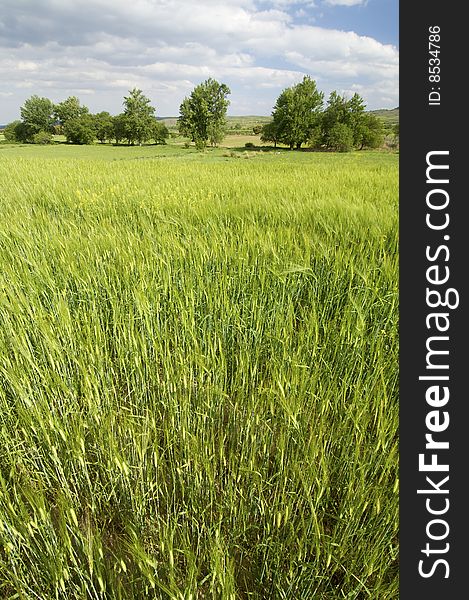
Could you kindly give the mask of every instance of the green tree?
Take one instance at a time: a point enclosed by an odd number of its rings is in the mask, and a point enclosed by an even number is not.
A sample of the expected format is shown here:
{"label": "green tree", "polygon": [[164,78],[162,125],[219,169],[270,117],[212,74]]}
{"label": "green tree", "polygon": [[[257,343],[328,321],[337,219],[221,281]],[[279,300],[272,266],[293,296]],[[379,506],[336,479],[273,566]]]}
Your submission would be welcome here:
{"label": "green tree", "polygon": [[226,114],[229,103],[227,97],[231,92],[226,84],[220,83],[210,78],[194,88],[190,96],[184,99],[180,106],[178,124],[180,134],[190,138],[195,143],[197,148],[204,149],[209,141],[212,146],[219,144],[224,136],[226,125]]}
{"label": "green tree", "polygon": [[22,126],[22,122],[20,120],[16,120],[8,124],[7,124],[3,130],[4,139],[9,142],[22,141],[18,137],[17,130]]}
{"label": "green tree", "polygon": [[359,150],[365,147],[370,148],[377,148],[381,146],[384,140],[384,131],[382,121],[375,115],[368,113],[364,113],[361,118],[356,128],[355,137],[354,142],[359,146]]}
{"label": "green tree", "polygon": [[[365,104],[360,95],[356,93],[349,99],[333,90],[329,97],[327,107],[321,116],[322,142],[328,149],[338,149],[337,138],[347,139],[345,146],[348,146],[348,134],[343,127],[336,128],[337,124],[345,126],[352,132],[352,143],[349,149],[366,147],[377,148],[382,142],[384,137],[382,123],[376,116],[365,111]],[[345,144],[339,144],[342,148]]]}
{"label": "green tree", "polygon": [[62,102],[54,105],[54,115],[59,122],[59,125],[63,126],[68,121],[71,119],[78,119],[83,116],[89,113],[89,109],[85,106],[81,104],[79,99],[75,96],[71,96]]}
{"label": "green tree", "polygon": [[261,136],[260,138],[261,142],[273,142],[276,149],[279,139],[279,133],[277,123],[274,121],[270,121],[272,122],[267,123],[262,127]]}
{"label": "green tree", "polygon": [[21,132],[22,141],[32,142],[35,134],[44,131],[50,133],[54,133],[54,106],[51,100],[47,98],[34,95],[25,101],[24,105],[20,109],[22,122],[24,126]]}
{"label": "green tree", "polygon": [[88,114],[84,114],[81,116],[68,119],[63,126],[64,135],[66,136],[67,142],[75,144],[92,144],[96,136],[96,124],[92,115]]}
{"label": "green tree", "polygon": [[331,132],[336,125],[340,123],[349,126],[347,99],[339,94],[335,91],[332,91],[329,96],[326,109],[322,112],[321,119],[322,142],[327,148],[332,149],[332,144],[329,139]]}
{"label": "green tree", "polygon": [[353,147],[353,132],[351,128],[344,123],[336,123],[331,129],[328,133],[328,147],[332,150],[339,152],[346,152],[350,151]]}
{"label": "green tree", "polygon": [[121,113],[112,117],[113,131],[113,137],[117,145],[123,140],[126,139],[127,132],[126,119],[126,115]]}
{"label": "green tree", "polygon": [[135,88],[129,91],[129,96],[125,97],[123,102],[126,128],[126,133],[124,137],[128,140],[129,144],[139,143],[140,145],[152,138],[153,128],[153,120],[155,112],[155,108],[151,106],[151,101],[143,93],[140,89]]}
{"label": "green tree", "polygon": [[102,143],[112,140],[114,137],[114,126],[112,117],[109,112],[103,111],[93,115],[93,117],[95,124],[95,128],[96,138]]}
{"label": "green tree", "polygon": [[324,94],[317,89],[316,82],[306,75],[301,82],[293,86],[282,91],[276,102],[272,115],[276,130],[278,134],[278,140],[288,145],[292,150],[295,146],[298,150],[301,145],[309,140],[312,132],[319,122],[320,114],[323,104]]}
{"label": "green tree", "polygon": [[160,121],[155,118],[153,123],[152,138],[156,144],[166,144],[166,140],[169,136],[169,131],[166,125]]}

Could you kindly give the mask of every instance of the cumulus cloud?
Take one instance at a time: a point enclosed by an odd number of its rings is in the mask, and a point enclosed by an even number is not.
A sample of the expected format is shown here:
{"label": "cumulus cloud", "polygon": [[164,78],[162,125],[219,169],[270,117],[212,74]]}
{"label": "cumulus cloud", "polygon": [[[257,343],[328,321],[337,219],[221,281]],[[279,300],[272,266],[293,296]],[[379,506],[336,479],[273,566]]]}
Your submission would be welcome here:
{"label": "cumulus cloud", "polygon": [[[0,122],[17,117],[18,108],[32,92],[59,101],[72,94],[88,96],[86,101],[92,110],[120,111],[123,94],[133,86],[140,87],[155,103],[159,114],[176,115],[181,101],[197,83],[208,77],[214,77],[227,83],[232,90],[231,110],[269,114],[279,92],[308,74],[317,79],[320,89],[360,89],[371,108],[397,106],[398,48],[355,33],[323,28],[300,23],[292,17],[300,8],[313,9],[312,1],[201,0],[197,4],[184,0],[83,0],[79,3],[71,0],[2,0],[0,29]],[[327,0],[350,4],[354,0]]]}

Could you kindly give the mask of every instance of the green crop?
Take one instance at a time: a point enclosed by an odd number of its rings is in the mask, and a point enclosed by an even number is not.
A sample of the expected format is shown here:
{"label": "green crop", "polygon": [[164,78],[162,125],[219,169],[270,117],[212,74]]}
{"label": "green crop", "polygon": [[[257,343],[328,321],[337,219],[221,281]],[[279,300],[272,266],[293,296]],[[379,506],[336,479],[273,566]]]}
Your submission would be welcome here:
{"label": "green crop", "polygon": [[47,156],[1,156],[0,241],[0,598],[23,599],[84,598],[196,600],[200,599],[393,600],[398,597],[398,253],[397,156],[380,153],[327,154],[305,153],[291,161],[288,153],[244,160],[163,159],[125,160],[54,158],[50,148]]}

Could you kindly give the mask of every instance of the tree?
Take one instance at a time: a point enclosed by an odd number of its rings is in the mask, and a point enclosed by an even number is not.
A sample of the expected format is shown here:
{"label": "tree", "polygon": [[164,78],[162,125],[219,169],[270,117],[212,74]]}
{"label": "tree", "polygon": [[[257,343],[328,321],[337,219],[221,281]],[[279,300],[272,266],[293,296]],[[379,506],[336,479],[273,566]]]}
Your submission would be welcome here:
{"label": "tree", "polygon": [[63,126],[68,121],[71,119],[78,119],[85,115],[89,113],[89,109],[85,106],[81,105],[80,101],[76,96],[71,96],[67,98],[67,99],[60,103],[55,105],[54,110],[54,115],[59,122],[59,125]]}
{"label": "tree", "polygon": [[278,140],[290,146],[291,149],[295,147],[299,149],[301,145],[309,140],[313,129],[317,126],[320,116],[321,108],[322,110],[324,94],[317,89],[316,82],[306,75],[301,82],[293,86],[282,91],[276,102],[275,106],[272,113],[273,120],[278,136]]}
{"label": "tree", "polygon": [[32,142],[35,134],[44,131],[50,133],[54,133],[54,106],[51,100],[47,98],[34,95],[25,101],[24,105],[20,108],[22,122],[24,126],[21,133],[22,141]]}
{"label": "tree", "polygon": [[105,111],[95,114],[93,117],[95,124],[95,128],[96,138],[102,143],[106,142],[106,140],[111,140],[114,136],[114,126],[112,117],[109,112]]}
{"label": "tree", "polygon": [[95,120],[91,114],[84,114],[81,116],[68,119],[63,126],[64,135],[66,136],[67,142],[75,144],[92,144],[96,136],[96,125]]}
{"label": "tree", "polygon": [[119,114],[112,117],[113,131],[113,136],[115,140],[116,144],[118,144],[126,138],[127,127],[126,126],[126,116],[122,113]]}
{"label": "tree", "polygon": [[[345,134],[346,130],[342,127],[337,128],[337,124],[345,126],[352,132],[352,143],[349,149],[367,147],[376,148],[383,142],[383,129],[381,121],[373,114],[365,112],[365,104],[363,99],[356,93],[349,99],[333,90],[329,96],[327,108],[322,114],[321,125],[323,136],[322,142],[328,149],[337,149],[337,139],[347,140],[348,147],[349,135]],[[343,152],[344,144],[340,143],[341,148]]]}
{"label": "tree", "polygon": [[253,133],[254,135],[258,135],[262,133],[263,127],[262,125],[258,124],[254,126],[253,127]]}
{"label": "tree", "polygon": [[169,131],[165,124],[159,121],[155,118],[153,123],[152,138],[156,144],[166,144],[166,140],[169,136]]}
{"label": "tree", "polygon": [[328,147],[333,150],[339,152],[346,152],[350,151],[353,147],[353,132],[351,128],[344,123],[339,122],[334,125],[328,133]]}
{"label": "tree", "polygon": [[155,108],[151,106],[150,101],[143,93],[140,89],[135,88],[129,91],[129,96],[124,97],[124,111],[126,126],[126,134],[124,137],[128,139],[129,144],[137,143],[141,144],[151,139],[153,130],[153,120],[155,112]]}
{"label": "tree", "polygon": [[209,141],[212,146],[221,142],[224,136],[226,124],[226,114],[229,103],[227,97],[231,92],[226,84],[220,83],[210,78],[194,88],[189,98],[185,98],[180,106],[178,124],[179,132],[193,141],[199,149],[204,149]]}
{"label": "tree", "polygon": [[279,133],[277,125],[275,121],[271,121],[263,126],[262,129],[260,138],[261,142],[274,142],[274,148],[276,148],[279,140]]}
{"label": "tree", "polygon": [[18,137],[18,129],[22,127],[22,123],[20,120],[16,120],[8,124],[7,124],[3,130],[4,139],[9,142],[22,141]]}
{"label": "tree", "polygon": [[358,145],[359,143],[359,149],[363,149],[365,147],[372,148],[376,148],[380,147],[384,139],[384,133],[382,121],[377,117],[370,113],[364,113],[361,118],[356,129],[356,136],[355,140]]}

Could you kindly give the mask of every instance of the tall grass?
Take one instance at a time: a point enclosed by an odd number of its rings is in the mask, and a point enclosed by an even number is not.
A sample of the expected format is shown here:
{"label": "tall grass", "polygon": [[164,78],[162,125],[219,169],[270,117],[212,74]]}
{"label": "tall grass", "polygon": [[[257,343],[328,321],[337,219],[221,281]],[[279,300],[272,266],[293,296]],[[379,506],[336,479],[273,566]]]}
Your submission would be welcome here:
{"label": "tall grass", "polygon": [[199,162],[171,159],[155,161],[46,160],[3,157],[0,166],[2,186],[0,237],[0,597],[36,599],[69,598],[156,599],[397,599],[397,562],[398,496],[397,469],[397,167],[395,157],[311,155],[306,160]]}

